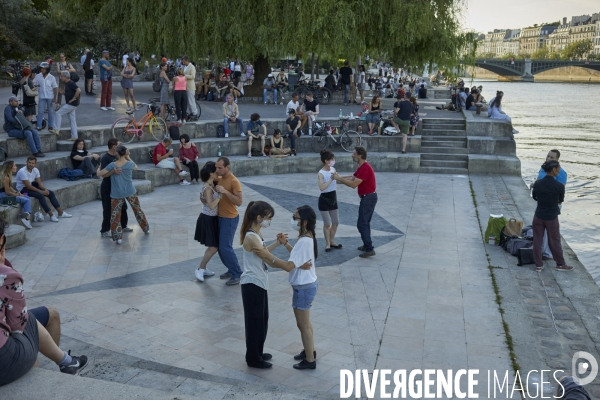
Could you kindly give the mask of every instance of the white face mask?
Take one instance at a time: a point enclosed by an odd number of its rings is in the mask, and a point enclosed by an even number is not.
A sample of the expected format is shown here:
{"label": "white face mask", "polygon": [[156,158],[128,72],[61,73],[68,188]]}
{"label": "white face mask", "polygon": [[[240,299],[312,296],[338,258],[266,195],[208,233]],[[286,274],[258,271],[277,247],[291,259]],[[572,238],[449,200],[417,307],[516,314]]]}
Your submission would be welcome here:
{"label": "white face mask", "polygon": [[268,228],[270,226],[271,222],[271,220],[268,220],[264,219],[258,224],[262,227],[260,228]]}
{"label": "white face mask", "polygon": [[294,219],[292,216],[291,222],[292,228],[297,231],[300,231],[300,226],[298,225],[298,221],[294,220]]}
{"label": "white face mask", "polygon": [[335,160],[333,160],[328,163],[328,164],[330,167],[334,167],[335,163]]}

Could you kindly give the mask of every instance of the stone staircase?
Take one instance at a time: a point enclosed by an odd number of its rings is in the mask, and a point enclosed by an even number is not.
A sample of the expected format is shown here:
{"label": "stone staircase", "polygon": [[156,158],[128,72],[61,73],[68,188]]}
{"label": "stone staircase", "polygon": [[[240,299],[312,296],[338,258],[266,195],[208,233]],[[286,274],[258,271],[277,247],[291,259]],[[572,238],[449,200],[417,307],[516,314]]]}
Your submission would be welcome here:
{"label": "stone staircase", "polygon": [[423,120],[423,128],[421,134],[421,150],[420,172],[457,174],[468,174],[468,159],[467,136],[465,121],[457,119],[426,119]]}

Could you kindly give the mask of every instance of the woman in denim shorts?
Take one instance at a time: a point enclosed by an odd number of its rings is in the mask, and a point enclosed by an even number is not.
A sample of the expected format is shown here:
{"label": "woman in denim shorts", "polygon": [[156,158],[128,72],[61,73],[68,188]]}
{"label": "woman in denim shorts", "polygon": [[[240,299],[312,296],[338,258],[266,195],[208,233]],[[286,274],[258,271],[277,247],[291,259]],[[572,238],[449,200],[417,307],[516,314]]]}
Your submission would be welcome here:
{"label": "woman in denim shorts", "polygon": [[[310,310],[317,291],[318,286],[314,263],[318,254],[315,230],[316,222],[316,213],[310,206],[304,205],[295,210],[291,222],[292,228],[300,232],[294,247],[288,242],[287,235],[281,234],[277,236],[278,240],[291,254],[288,262],[281,260],[271,254],[267,248],[254,248],[254,252],[267,264],[274,267],[287,269],[282,266],[285,264],[294,267],[289,272],[289,281],[293,289],[292,305],[304,348],[304,350],[293,358],[302,362],[292,365],[296,369],[316,369],[316,352],[314,348],[313,329],[310,320]],[[309,265],[313,262],[309,269],[305,270],[302,266]]]}

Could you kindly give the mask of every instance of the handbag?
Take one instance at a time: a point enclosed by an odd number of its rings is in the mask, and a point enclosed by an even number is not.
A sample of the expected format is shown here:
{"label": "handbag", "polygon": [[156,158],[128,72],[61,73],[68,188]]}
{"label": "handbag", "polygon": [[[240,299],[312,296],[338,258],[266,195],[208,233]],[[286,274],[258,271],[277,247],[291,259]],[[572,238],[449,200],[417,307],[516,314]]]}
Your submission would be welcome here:
{"label": "handbag", "polygon": [[515,235],[520,236],[522,232],[523,225],[523,221],[518,221],[514,218],[512,218],[507,221],[505,226],[504,229],[504,233],[509,236],[511,236]]}
{"label": "handbag", "polygon": [[0,201],[1,204],[7,206],[19,207],[18,206],[18,204],[16,196],[4,196]]}
{"label": "handbag", "polygon": [[517,258],[518,256],[518,266],[521,266],[529,264],[534,264],[533,250],[532,246],[527,248],[522,248],[518,249]]}
{"label": "handbag", "polygon": [[270,153],[271,147],[270,145],[266,145],[264,148],[264,154],[268,155],[269,157]]}
{"label": "handbag", "polygon": [[21,129],[22,131],[33,128],[32,127],[32,125],[30,121],[21,113],[16,112],[15,117],[16,121],[17,119],[17,123],[13,124],[14,125],[16,129]]}

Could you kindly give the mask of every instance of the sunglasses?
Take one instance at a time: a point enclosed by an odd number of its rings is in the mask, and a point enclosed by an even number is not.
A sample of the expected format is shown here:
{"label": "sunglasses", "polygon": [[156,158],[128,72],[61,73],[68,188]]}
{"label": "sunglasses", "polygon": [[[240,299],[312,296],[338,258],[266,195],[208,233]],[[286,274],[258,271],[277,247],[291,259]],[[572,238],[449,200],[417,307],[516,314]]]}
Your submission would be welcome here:
{"label": "sunglasses", "polygon": [[297,217],[294,215],[292,216],[293,220],[298,221],[302,220],[301,219],[300,217]]}

